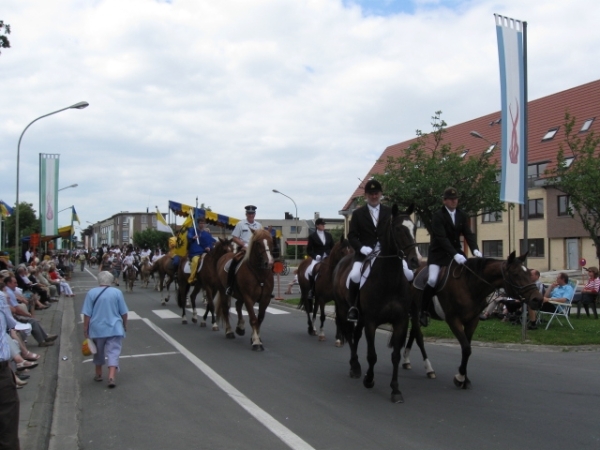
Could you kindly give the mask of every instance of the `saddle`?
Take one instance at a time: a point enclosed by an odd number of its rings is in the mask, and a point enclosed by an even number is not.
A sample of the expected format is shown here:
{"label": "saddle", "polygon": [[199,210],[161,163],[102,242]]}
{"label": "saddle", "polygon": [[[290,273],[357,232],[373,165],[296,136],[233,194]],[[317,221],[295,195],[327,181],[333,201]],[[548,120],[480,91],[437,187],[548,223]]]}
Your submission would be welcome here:
{"label": "saddle", "polygon": [[245,254],[245,250],[240,250],[239,252],[235,254],[233,258],[226,262],[224,266],[224,270],[226,273],[230,273],[229,272],[230,267],[234,260],[236,261],[235,274],[236,272],[236,275],[240,268],[241,264],[239,264],[239,263]]}
{"label": "saddle", "polygon": [[[424,290],[428,280],[429,272],[429,267],[427,266],[417,274],[413,281],[413,285],[416,289],[420,290]],[[439,273],[437,282],[435,288],[436,291],[442,290],[445,286],[448,279],[450,273],[449,266],[442,266]]]}

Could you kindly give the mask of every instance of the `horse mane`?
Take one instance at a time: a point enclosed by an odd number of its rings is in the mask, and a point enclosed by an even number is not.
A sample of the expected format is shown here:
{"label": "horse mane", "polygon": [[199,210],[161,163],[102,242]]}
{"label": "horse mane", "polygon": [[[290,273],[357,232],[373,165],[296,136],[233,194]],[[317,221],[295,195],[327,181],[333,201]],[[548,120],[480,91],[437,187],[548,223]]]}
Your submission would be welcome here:
{"label": "horse mane", "polygon": [[491,258],[469,258],[465,264],[470,270],[464,271],[463,274],[465,277],[467,282],[470,282],[472,280],[479,280],[478,275],[483,273],[489,265],[497,263],[501,263],[502,261],[497,259]]}
{"label": "horse mane", "polygon": [[267,230],[259,229],[260,230],[255,230],[250,239],[246,253],[243,258],[243,261],[247,261],[250,259],[253,247],[253,243],[256,241],[260,241],[266,238],[268,242],[272,242],[271,234]]}

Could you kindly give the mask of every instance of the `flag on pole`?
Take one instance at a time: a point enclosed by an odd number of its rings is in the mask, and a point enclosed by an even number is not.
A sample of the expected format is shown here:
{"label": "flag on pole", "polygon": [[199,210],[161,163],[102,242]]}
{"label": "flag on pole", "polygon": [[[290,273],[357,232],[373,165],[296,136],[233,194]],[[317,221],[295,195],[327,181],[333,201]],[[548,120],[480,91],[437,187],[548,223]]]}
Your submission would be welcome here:
{"label": "flag on pole", "polygon": [[194,226],[193,217],[190,213],[187,217],[178,232],[176,238],[176,246],[173,250],[173,254],[180,256],[185,256],[187,253],[187,235],[188,229]]}
{"label": "flag on pole", "polygon": [[159,211],[157,206],[157,223],[156,227],[157,231],[165,232],[170,233],[174,235],[172,228],[168,225],[162,214]]}
{"label": "flag on pole", "polygon": [[525,72],[524,22],[495,14],[496,27],[498,43],[501,88],[502,166],[501,193],[501,201],[521,204],[525,203],[525,172],[526,167],[525,152],[526,101],[525,94],[526,85]]}
{"label": "flag on pole", "polygon": [[59,169],[59,154],[46,154],[40,153],[39,178],[40,182],[39,191],[39,199],[41,226],[41,234],[48,236],[57,234],[58,225],[58,191]]}
{"label": "flag on pole", "polygon": [[77,221],[79,225],[80,224],[80,220],[77,214],[74,206],[72,206],[72,222],[73,222]]}
{"label": "flag on pole", "polygon": [[2,217],[8,217],[12,215],[13,213],[13,208],[12,208],[6,203],[4,201],[0,200],[0,213]]}

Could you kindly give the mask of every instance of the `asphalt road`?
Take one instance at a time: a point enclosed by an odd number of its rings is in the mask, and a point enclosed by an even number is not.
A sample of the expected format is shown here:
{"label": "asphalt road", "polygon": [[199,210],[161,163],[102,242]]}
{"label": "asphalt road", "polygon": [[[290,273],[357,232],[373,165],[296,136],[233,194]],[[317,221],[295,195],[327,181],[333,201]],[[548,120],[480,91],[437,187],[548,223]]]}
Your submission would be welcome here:
{"label": "asphalt road", "polygon": [[[375,387],[367,391],[359,380],[349,378],[349,348],[334,348],[334,323],[327,321],[325,343],[307,334],[305,313],[273,304],[264,321],[261,334],[266,351],[259,353],[251,351],[249,334],[227,341],[222,330],[215,332],[192,324],[182,325],[176,303],[161,306],[158,293],[138,286],[124,296],[131,313],[115,390],[93,380],[93,364],[79,352],[82,335],[80,311],[84,295],[78,295],[73,305],[74,330],[71,340],[75,366],[73,383],[79,387],[76,402],[79,447],[86,449],[154,449],[179,448],[234,449],[362,449],[385,448],[429,449],[535,449],[600,448],[600,429],[597,418],[599,387],[600,352],[555,351],[518,346],[514,349],[475,347],[468,369],[473,388],[462,392],[451,383],[461,357],[458,345],[427,344],[429,355],[438,379],[427,379],[418,355],[412,352],[413,371],[401,370],[399,383],[406,403],[393,405],[390,401],[391,364],[386,331],[377,335],[378,362],[375,369]],[[96,285],[93,268],[72,280],[82,291]],[[364,373],[366,365],[364,339],[359,353]]]}

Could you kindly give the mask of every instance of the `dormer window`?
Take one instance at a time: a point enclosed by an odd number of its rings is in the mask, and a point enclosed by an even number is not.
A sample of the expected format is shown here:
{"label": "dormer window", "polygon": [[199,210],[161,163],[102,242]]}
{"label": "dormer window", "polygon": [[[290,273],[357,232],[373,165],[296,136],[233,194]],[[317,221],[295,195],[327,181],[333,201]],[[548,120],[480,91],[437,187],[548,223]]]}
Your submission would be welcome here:
{"label": "dormer window", "polygon": [[583,133],[589,131],[590,128],[595,119],[596,118],[592,118],[588,119],[584,122],[580,131],[580,133]]}

